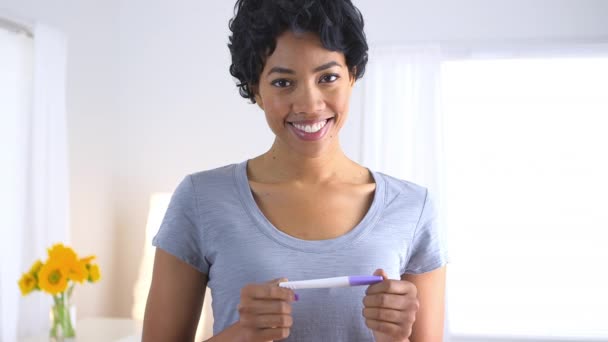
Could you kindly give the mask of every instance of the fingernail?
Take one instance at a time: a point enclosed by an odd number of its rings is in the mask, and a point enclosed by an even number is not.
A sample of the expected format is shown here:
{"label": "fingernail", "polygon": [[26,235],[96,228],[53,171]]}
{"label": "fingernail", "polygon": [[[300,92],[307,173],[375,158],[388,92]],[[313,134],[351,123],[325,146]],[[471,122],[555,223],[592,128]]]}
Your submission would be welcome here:
{"label": "fingernail", "polygon": [[299,301],[299,295],[296,293],[294,293],[294,299],[295,301]]}

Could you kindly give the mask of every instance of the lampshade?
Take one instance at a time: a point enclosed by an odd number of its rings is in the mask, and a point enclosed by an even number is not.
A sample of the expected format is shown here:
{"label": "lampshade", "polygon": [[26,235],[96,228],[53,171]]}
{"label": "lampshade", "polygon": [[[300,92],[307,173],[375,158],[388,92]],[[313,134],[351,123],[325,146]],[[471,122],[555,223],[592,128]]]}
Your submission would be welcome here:
{"label": "lampshade", "polygon": [[143,321],[148,292],[151,284],[155,250],[152,245],[152,240],[159,228],[161,224],[168,206],[171,197],[171,193],[153,193],[149,202],[149,209],[145,232],[145,239],[143,249],[144,251],[141,264],[140,265],[138,278],[134,290],[134,304],[132,310],[132,317],[137,321]]}

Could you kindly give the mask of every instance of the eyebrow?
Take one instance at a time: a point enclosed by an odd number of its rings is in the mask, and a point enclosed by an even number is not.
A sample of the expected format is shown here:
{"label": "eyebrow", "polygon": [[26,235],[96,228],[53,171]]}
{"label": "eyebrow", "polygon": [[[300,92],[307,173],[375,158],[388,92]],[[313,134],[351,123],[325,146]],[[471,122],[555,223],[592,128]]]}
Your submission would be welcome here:
{"label": "eyebrow", "polygon": [[[341,68],[343,66],[338,63],[339,62],[337,62],[333,61],[326,63],[313,69],[313,72],[317,72],[325,70],[330,68],[336,66]],[[290,74],[295,74],[295,71],[291,69],[282,67],[274,67],[269,70],[270,71],[266,74],[269,75],[273,73]]]}

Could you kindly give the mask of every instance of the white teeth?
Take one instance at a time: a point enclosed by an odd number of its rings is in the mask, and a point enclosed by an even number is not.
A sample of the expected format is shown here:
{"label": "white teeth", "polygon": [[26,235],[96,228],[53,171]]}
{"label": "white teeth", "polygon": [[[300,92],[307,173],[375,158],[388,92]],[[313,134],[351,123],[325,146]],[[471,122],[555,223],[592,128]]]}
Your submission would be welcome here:
{"label": "white teeth", "polygon": [[311,125],[305,125],[296,123],[292,123],[294,127],[298,129],[307,133],[315,133],[322,129],[327,123],[328,120],[324,120],[319,122],[318,122]]}

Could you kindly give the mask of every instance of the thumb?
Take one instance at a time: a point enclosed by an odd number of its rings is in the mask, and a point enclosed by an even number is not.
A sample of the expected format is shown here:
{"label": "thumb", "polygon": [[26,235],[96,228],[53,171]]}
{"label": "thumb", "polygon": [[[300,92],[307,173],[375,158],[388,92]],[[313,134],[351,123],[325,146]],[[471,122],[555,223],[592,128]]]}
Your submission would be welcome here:
{"label": "thumb", "polygon": [[277,285],[282,282],[287,282],[288,280],[287,278],[283,277],[282,278],[278,278],[271,280],[267,282],[268,284]]}
{"label": "thumb", "polygon": [[[279,283],[288,281],[288,278],[283,277],[281,278],[274,279],[272,280],[267,282],[267,284],[276,285],[274,286],[279,286]],[[294,292],[294,300],[298,302],[299,298],[298,294]],[[288,289],[285,290],[293,291],[294,290]]]}
{"label": "thumb", "polygon": [[372,274],[375,276],[382,276],[384,281],[385,280],[388,279],[388,275],[386,273],[383,269],[376,269],[376,271]]}

